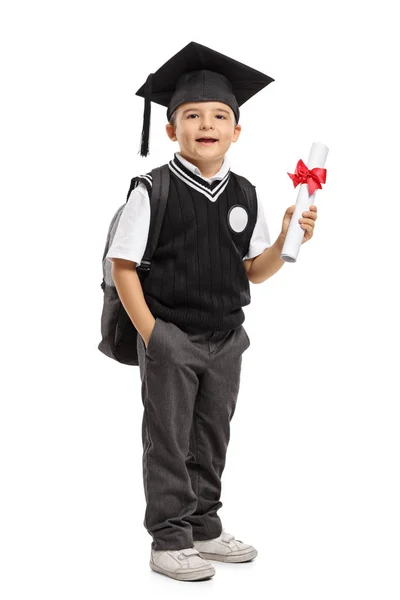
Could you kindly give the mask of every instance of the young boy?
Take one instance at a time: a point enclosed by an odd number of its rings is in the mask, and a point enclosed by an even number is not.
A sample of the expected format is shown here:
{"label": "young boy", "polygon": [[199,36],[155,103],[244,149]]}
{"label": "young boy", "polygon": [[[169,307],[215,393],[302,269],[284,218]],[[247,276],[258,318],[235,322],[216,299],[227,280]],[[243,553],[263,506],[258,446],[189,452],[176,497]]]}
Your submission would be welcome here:
{"label": "young boy", "polygon": [[[153,570],[179,580],[198,580],[212,577],[216,572],[210,561],[241,562],[253,559],[258,551],[225,531],[217,514],[220,507],[221,480],[239,388],[242,355],[251,343],[243,326],[245,317],[242,307],[250,303],[249,282],[261,283],[280,269],[284,263],[280,255],[294,206],[287,209],[278,239],[271,245],[261,203],[254,196],[244,194],[237,178],[231,171],[226,153],[240,135],[239,106],[274,79],[199,44],[191,42],[150,77],[137,94],[146,97],[141,155],[147,155],[151,100],[168,107],[166,131],[171,141],[178,141],[180,149],[169,163],[170,186],[166,211],[150,271],[142,285],[136,273],[146,247],[150,221],[151,172],[141,176],[139,185],[131,192],[107,256],[112,262],[112,274],[120,299],[138,332],[137,347],[144,409],[142,429],[143,447],[143,471],[146,506],[144,525],[153,538],[150,565]],[[314,206],[300,220],[305,231],[304,241],[311,238],[317,210]]]}

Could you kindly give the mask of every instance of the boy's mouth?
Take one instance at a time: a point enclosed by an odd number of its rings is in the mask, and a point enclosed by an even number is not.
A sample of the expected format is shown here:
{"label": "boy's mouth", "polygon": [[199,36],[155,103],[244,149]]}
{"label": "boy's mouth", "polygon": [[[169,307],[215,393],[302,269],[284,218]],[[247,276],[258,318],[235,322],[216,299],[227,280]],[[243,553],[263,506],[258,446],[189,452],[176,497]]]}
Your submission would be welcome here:
{"label": "boy's mouth", "polygon": [[195,140],[203,145],[211,145],[219,140],[215,139],[217,138],[205,137],[201,137],[203,138],[199,138]]}

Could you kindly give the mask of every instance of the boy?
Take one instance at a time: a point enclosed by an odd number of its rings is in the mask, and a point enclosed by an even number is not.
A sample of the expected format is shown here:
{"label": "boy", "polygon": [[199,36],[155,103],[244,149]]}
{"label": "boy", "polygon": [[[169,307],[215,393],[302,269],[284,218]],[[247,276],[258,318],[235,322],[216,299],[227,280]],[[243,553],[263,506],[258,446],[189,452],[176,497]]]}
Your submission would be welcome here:
{"label": "boy", "polygon": [[[242,355],[251,343],[243,326],[244,314],[242,307],[250,303],[249,282],[260,283],[278,271],[284,263],[280,255],[294,206],[286,210],[279,238],[271,245],[261,203],[256,201],[256,196],[244,194],[235,174],[231,172],[226,154],[232,142],[236,142],[240,135],[239,106],[274,79],[199,44],[192,42],[149,77],[137,94],[146,97],[141,155],[147,154],[151,99],[168,107],[166,131],[171,141],[178,141],[180,149],[169,163],[170,187],[165,215],[150,271],[142,285],[136,273],[147,243],[150,219],[151,173],[141,176],[140,183],[131,193],[107,256],[112,262],[112,274],[120,299],[138,332],[137,347],[144,409],[142,429],[143,447],[143,471],[146,506],[144,525],[153,538],[150,565],[153,570],[179,580],[198,580],[212,577],[216,572],[210,561],[241,562],[253,559],[258,551],[224,531],[217,512],[220,507],[221,481],[230,434],[229,425],[234,413],[239,390]],[[306,239],[311,239],[317,208],[312,207],[301,220]]]}

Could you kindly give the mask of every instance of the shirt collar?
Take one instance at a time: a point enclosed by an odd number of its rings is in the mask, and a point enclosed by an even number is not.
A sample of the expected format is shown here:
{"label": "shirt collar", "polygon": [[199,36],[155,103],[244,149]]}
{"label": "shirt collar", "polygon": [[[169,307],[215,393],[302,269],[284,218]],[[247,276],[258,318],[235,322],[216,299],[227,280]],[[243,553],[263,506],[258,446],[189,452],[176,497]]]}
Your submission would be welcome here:
{"label": "shirt collar", "polygon": [[196,166],[183,157],[179,152],[175,152],[175,157],[188,169],[194,174],[200,177],[209,183],[211,183],[216,180],[220,180],[224,178],[227,173],[230,169],[230,162],[226,154],[224,157],[224,161],[219,171],[214,175],[210,178],[205,178],[201,173],[197,166]]}

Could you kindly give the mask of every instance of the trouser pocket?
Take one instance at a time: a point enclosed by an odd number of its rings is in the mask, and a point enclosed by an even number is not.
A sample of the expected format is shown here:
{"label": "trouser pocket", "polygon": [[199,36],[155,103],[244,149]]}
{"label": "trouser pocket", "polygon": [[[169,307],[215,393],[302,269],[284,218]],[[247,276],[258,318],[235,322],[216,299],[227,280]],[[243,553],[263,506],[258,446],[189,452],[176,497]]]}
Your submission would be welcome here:
{"label": "trouser pocket", "polygon": [[250,345],[251,344],[250,339],[248,335],[246,330],[243,325],[241,325],[242,331],[243,331],[246,345],[244,350],[246,350]]}
{"label": "trouser pocket", "polygon": [[146,344],[145,346],[145,355],[147,356],[151,351],[153,346],[156,342],[157,331],[159,323],[160,318],[159,317],[155,317],[155,322],[146,348]]}

